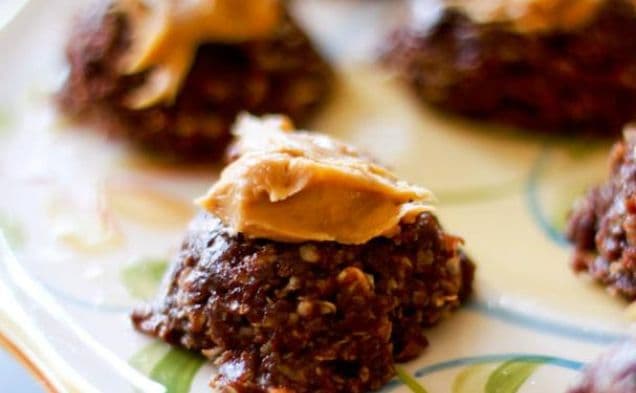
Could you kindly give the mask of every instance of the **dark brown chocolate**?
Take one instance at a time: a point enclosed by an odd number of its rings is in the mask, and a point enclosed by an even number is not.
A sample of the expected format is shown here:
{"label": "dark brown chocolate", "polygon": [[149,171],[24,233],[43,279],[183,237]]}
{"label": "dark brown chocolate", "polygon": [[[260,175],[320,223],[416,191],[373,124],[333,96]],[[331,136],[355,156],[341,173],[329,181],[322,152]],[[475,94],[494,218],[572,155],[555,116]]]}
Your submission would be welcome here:
{"label": "dark brown chocolate", "polygon": [[289,16],[284,20],[270,39],[236,44],[205,44],[199,48],[193,65],[174,103],[170,105],[159,104],[140,110],[134,110],[123,105],[124,97],[145,81],[147,73],[125,76],[118,73],[118,64],[130,45],[127,16],[110,7],[104,7],[102,12],[95,12],[78,20],[67,47],[67,58],[70,65],[70,74],[59,96],[59,108],[77,119],[93,124],[113,135],[122,136],[143,148],[179,160],[213,160],[221,158],[230,137],[230,129],[238,113],[246,111],[256,114],[283,113],[302,125],[326,98],[331,89],[333,74],[329,66]]}
{"label": "dark brown chocolate", "polygon": [[220,372],[211,385],[245,393],[261,393],[273,391],[303,393],[360,393],[380,388],[395,375],[394,362],[406,361],[419,355],[428,344],[423,329],[437,323],[466,299],[471,291],[474,266],[460,251],[461,239],[444,233],[433,215],[423,212],[413,224],[403,224],[399,235],[392,238],[376,238],[363,245],[345,245],[333,242],[282,243],[266,240],[255,240],[231,233],[217,217],[202,213],[194,220],[169,274],[167,291],[152,304],[137,309],[132,316],[133,323],[141,331],[169,342],[215,358]]}
{"label": "dark brown chocolate", "polygon": [[400,74],[421,100],[443,110],[473,118],[553,133],[562,133],[605,135],[618,135],[625,124],[633,119],[636,112],[636,40],[627,38],[636,36],[636,9],[629,0],[608,0],[590,22],[577,30],[523,33],[514,30],[504,23],[477,23],[459,9],[449,8],[443,10],[432,25],[405,24],[389,38],[383,60]]}
{"label": "dark brown chocolate", "polygon": [[590,190],[582,200],[578,201],[570,215],[566,234],[575,247],[572,264],[575,271],[585,272],[607,288],[611,292],[632,301],[636,299],[636,138],[636,130],[627,128],[624,139],[615,144],[610,155],[610,178],[603,184]]}

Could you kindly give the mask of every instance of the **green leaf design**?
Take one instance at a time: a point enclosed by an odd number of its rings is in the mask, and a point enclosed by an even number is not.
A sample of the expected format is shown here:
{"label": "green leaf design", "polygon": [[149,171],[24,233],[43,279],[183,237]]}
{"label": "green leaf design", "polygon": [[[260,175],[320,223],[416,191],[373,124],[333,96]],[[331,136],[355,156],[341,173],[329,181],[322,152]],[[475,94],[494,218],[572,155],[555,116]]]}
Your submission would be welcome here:
{"label": "green leaf design", "polygon": [[489,377],[485,387],[485,393],[516,393],[519,389],[543,362],[538,360],[530,359],[525,360],[520,358],[511,360],[504,363],[495,369]]}
{"label": "green leaf design", "polygon": [[414,393],[427,393],[427,390],[414,378],[410,375],[407,371],[400,367],[396,367],[396,371],[399,379]]}
{"label": "green leaf design", "polygon": [[165,260],[151,259],[146,259],[134,263],[124,268],[121,273],[121,277],[122,281],[130,295],[139,299],[149,299],[155,294],[169,263]]}
{"label": "green leaf design", "polygon": [[195,376],[205,362],[204,358],[194,353],[181,349],[171,347],[161,342],[154,342],[144,348],[132,357],[129,362],[131,365],[148,376],[155,381],[162,384],[166,389],[166,393],[188,393],[190,389]]}
{"label": "green leaf design", "polygon": [[9,113],[6,109],[0,108],[0,135],[7,133],[9,129],[9,127],[12,123],[12,119]]}
{"label": "green leaf design", "polygon": [[142,349],[130,358],[129,363],[133,367],[146,375],[150,375],[151,372],[156,364],[170,351],[171,347],[168,345],[160,341],[155,341]]}
{"label": "green leaf design", "polygon": [[0,213],[0,229],[6,238],[10,246],[14,248],[19,248],[23,245],[24,241],[24,233],[21,227],[15,220],[10,217]]}
{"label": "green leaf design", "polygon": [[180,349],[171,349],[159,362],[150,373],[150,377],[154,380],[162,384],[166,387],[167,393],[188,393],[195,375],[205,362],[204,358],[193,353]]}
{"label": "green leaf design", "polygon": [[459,373],[455,378],[452,388],[452,393],[483,393],[485,384],[488,380],[490,375],[498,368],[499,364],[477,364],[466,368]]}

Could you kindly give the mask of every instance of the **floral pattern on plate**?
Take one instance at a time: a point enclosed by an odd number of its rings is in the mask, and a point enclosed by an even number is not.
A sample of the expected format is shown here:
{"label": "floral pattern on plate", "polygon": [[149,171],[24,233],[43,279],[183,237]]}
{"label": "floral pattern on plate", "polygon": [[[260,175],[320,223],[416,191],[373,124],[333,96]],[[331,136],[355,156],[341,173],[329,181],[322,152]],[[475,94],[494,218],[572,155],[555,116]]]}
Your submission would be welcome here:
{"label": "floral pattern on plate", "polygon": [[[569,204],[584,189],[604,177],[607,143],[585,144],[536,136],[519,130],[501,129],[453,119],[422,107],[399,83],[370,64],[380,33],[381,21],[395,17],[394,3],[347,0],[306,0],[294,3],[296,12],[340,68],[341,82],[332,101],[312,126],[360,146],[394,168],[403,177],[432,189],[439,199],[438,215],[449,231],[465,236],[468,251],[478,263],[477,294],[469,305],[427,333],[432,345],[423,356],[398,368],[398,376],[381,392],[488,393],[563,391],[576,379],[578,370],[610,344],[631,334],[632,320],[623,301],[609,297],[600,288],[574,276],[568,268],[569,250],[561,234]],[[196,355],[149,340],[132,330],[127,314],[134,305],[153,296],[171,256],[176,252],[188,218],[195,211],[190,201],[205,191],[218,175],[218,167],[186,169],[157,166],[89,130],[74,128],[57,116],[48,99],[64,71],[62,51],[66,25],[83,0],[61,0],[54,5],[42,0],[31,0],[0,32],[0,52],[13,54],[0,65],[0,177],[0,228],[12,247],[1,255],[14,255],[30,284],[51,295],[44,303],[26,293],[6,267],[0,275],[0,285],[15,300],[0,300],[0,331],[15,332],[17,309],[27,314],[25,333],[15,338],[56,375],[68,375],[73,369],[101,391],[157,390],[151,379],[161,383],[169,392],[207,392],[213,367]],[[45,360],[61,360],[68,368],[56,367]],[[335,23],[320,23],[328,17]]]}

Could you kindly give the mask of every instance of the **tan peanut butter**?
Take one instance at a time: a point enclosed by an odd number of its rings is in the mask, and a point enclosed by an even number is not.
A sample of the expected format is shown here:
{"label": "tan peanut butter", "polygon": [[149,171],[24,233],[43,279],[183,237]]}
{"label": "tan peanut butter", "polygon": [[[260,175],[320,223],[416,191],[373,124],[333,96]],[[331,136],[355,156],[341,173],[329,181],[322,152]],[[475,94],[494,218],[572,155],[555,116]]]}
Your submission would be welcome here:
{"label": "tan peanut butter", "polygon": [[118,0],[116,5],[127,15],[131,30],[131,46],[121,65],[123,74],[132,74],[150,70],[146,83],[128,97],[127,103],[130,108],[143,108],[159,103],[171,103],[175,98],[184,79],[192,64],[199,45],[206,42],[219,42],[228,43],[239,42],[271,35],[281,19],[283,11],[279,0]]}
{"label": "tan peanut butter", "polygon": [[512,29],[522,32],[532,32],[563,31],[574,30],[583,26],[594,18],[604,0],[445,0],[446,4],[461,9],[475,21],[481,23],[495,23],[499,22],[508,23]]}
{"label": "tan peanut butter", "polygon": [[292,131],[292,124],[285,117],[269,117],[260,119],[243,114],[233,130],[238,139],[239,158],[224,169],[219,180],[198,203],[202,208],[219,217],[232,229],[249,237],[288,242],[317,241],[334,241],[345,244],[362,244],[375,237],[393,235],[399,232],[399,224],[414,219],[419,213],[432,210],[430,191],[398,180],[391,172],[367,159],[351,147],[320,134]]}

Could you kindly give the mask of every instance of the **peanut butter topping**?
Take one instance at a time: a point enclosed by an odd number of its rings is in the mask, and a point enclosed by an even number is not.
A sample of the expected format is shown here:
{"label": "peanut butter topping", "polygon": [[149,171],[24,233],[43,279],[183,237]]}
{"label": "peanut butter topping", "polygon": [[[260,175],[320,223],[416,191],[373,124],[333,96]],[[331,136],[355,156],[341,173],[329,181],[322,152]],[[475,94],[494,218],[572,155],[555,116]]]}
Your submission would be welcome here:
{"label": "peanut butter topping", "polygon": [[232,229],[247,236],[287,242],[318,241],[334,241],[345,244],[362,244],[377,236],[390,236],[399,232],[399,224],[414,219],[420,212],[432,210],[430,192],[397,179],[392,173],[361,155],[353,148],[323,135],[292,131],[292,124],[285,117],[269,117],[260,119],[243,114],[233,131],[238,138],[237,146],[240,157],[225,168],[218,182],[209,190],[208,194],[197,201],[202,208],[219,217]]}
{"label": "peanut butter topping", "polygon": [[118,0],[117,6],[127,15],[130,24],[132,43],[128,54],[124,58],[121,65],[123,74],[132,74],[150,70],[146,83],[128,97],[127,105],[132,108],[143,108],[159,103],[171,103],[176,96],[183,81],[193,62],[198,46],[206,42],[238,42],[267,36],[273,33],[282,16],[282,8],[278,0]]}
{"label": "peanut butter topping", "polygon": [[445,0],[446,4],[461,9],[477,22],[482,23],[508,23],[512,29],[522,32],[543,32],[557,30],[563,31],[574,30],[583,26],[593,19],[604,0]]}

